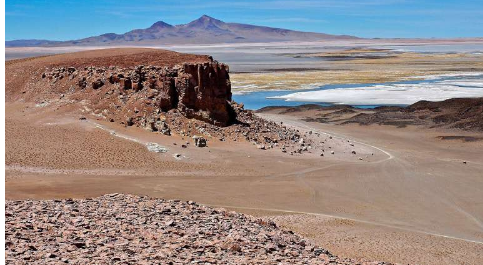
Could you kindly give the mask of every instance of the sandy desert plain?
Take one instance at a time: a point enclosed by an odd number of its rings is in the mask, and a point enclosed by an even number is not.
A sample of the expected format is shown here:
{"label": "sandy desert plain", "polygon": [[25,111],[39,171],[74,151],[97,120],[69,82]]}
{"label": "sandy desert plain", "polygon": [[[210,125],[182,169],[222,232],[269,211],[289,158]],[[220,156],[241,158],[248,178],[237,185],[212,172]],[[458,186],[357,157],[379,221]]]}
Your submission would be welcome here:
{"label": "sandy desert plain", "polygon": [[[170,137],[134,126],[129,127],[109,120],[63,95],[54,99],[17,91],[22,88],[16,78],[25,78],[29,83],[29,72],[20,67],[39,58],[6,62],[6,196],[7,200],[77,198],[95,197],[110,193],[121,193],[190,201],[274,220],[280,226],[303,236],[336,255],[353,259],[408,264],[483,264],[483,132],[476,127],[468,130],[424,122],[402,126],[376,122],[366,125],[339,122],[361,113],[372,114],[373,109],[352,109],[343,113],[331,108],[269,108],[255,114],[261,118],[283,124],[313,138],[324,150],[313,148],[302,154],[283,153],[277,148],[262,150],[249,141],[208,137],[208,147],[196,148],[190,137],[173,132]],[[208,54],[230,66],[230,76],[235,100],[243,99],[242,95],[263,91],[307,89],[329,84],[360,84],[420,80],[429,75],[483,73],[483,45],[480,41],[432,43],[383,43],[318,43],[264,44],[241,46],[163,47],[181,52]],[[59,48],[7,48],[7,59],[60,52]],[[150,152],[146,147],[149,142],[167,148],[165,153]],[[57,54],[40,60],[63,60]],[[239,102],[250,108],[250,102]]]}

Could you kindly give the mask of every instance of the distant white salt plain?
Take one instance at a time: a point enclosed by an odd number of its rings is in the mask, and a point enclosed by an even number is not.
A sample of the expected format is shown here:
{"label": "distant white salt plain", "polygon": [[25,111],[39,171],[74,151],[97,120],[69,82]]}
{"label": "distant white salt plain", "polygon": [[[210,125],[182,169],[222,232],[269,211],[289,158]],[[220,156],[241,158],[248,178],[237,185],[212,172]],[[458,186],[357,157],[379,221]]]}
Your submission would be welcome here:
{"label": "distant white salt plain", "polygon": [[364,86],[347,88],[339,88],[293,93],[270,98],[283,99],[287,101],[308,102],[314,102],[351,105],[409,105],[422,100],[435,101],[441,101],[452,98],[483,97],[483,73],[463,73],[459,74],[454,74],[436,75],[421,77],[425,79],[417,83],[409,83],[381,84]]}

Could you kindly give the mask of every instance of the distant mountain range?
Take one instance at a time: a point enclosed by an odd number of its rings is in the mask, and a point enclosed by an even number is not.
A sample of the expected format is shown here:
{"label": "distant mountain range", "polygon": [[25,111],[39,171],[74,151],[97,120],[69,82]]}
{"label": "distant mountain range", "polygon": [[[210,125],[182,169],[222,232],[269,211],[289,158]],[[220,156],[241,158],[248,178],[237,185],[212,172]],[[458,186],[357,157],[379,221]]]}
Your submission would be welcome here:
{"label": "distant mountain range", "polygon": [[171,25],[162,21],[158,21],[148,28],[144,29],[136,29],[123,34],[108,33],[100,35],[76,40],[64,41],[34,40],[14,40],[5,42],[6,47],[58,46],[87,46],[110,45],[150,45],[173,44],[202,44],[225,43],[262,42],[295,41],[339,40],[348,39],[357,39],[353,36],[343,35],[333,35],[321,33],[306,32],[236,23],[226,23],[220,20],[204,15],[199,18],[187,24],[175,25]]}

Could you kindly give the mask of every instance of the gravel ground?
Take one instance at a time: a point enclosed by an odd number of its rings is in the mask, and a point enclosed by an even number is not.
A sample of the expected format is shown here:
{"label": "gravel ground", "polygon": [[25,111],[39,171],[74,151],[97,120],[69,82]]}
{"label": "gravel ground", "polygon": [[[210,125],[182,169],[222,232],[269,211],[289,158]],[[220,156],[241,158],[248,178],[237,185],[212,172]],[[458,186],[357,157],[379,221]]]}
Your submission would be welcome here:
{"label": "gravel ground", "polygon": [[292,232],[279,229],[274,223],[246,215],[208,207],[191,202],[172,201],[127,195],[109,194],[98,198],[77,200],[13,201],[6,201],[6,264],[241,264],[386,264],[370,262],[364,263],[335,257],[325,250],[312,245],[304,239]]}

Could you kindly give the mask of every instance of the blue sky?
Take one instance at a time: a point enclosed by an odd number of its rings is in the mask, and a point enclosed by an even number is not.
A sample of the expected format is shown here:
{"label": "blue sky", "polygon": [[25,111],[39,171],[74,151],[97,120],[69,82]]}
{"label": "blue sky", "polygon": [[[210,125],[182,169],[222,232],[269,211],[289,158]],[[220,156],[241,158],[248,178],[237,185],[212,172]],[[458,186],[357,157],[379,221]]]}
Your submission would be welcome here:
{"label": "blue sky", "polygon": [[34,39],[67,40],[97,35],[110,32],[121,33],[138,28],[145,28],[157,21],[162,20],[171,24],[184,24],[205,14],[227,22],[235,22],[333,34],[345,34],[366,37],[483,37],[483,0],[309,0],[256,0],[244,1],[234,0],[228,1],[190,0],[140,0],[136,1],[118,0],[32,0],[26,1],[6,0],[6,40],[19,39]]}

